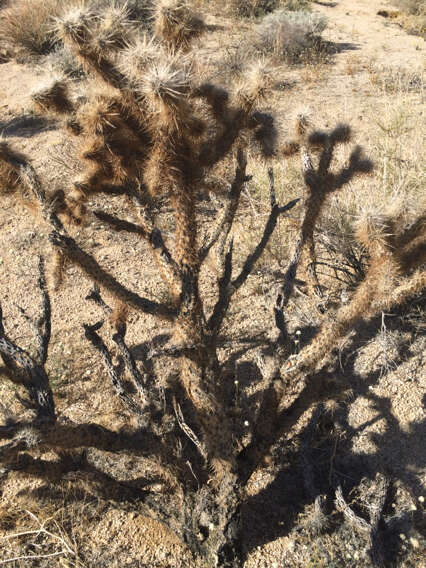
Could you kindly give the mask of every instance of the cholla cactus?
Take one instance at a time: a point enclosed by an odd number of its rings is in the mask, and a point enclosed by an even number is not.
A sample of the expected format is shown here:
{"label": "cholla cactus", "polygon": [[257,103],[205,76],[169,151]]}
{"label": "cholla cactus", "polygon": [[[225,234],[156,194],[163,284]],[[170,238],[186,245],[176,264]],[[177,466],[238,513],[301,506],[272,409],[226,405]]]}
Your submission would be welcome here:
{"label": "cholla cactus", "polygon": [[[97,90],[89,90],[86,102],[78,106],[68,94],[66,83],[57,78],[31,96],[38,108],[73,121],[84,167],[83,175],[64,190],[47,195],[28,160],[14,152],[5,142],[0,143],[0,180],[7,191],[18,191],[37,205],[41,216],[50,229],[49,240],[55,252],[52,275],[57,286],[61,279],[63,262],[74,263],[96,284],[87,299],[97,304],[113,327],[112,339],[123,359],[126,372],[134,385],[134,393],[128,393],[122,371],[114,366],[111,352],[101,335],[103,321],[84,325],[85,337],[101,357],[115,392],[128,411],[136,416],[167,484],[180,501],[176,511],[164,506],[160,495],[146,497],[149,508],[211,566],[241,565],[241,512],[247,481],[281,431],[281,406],[288,376],[298,385],[323,360],[337,337],[343,337],[358,318],[374,313],[385,301],[378,291],[371,290],[373,279],[391,272],[395,278],[388,287],[387,302],[399,302],[424,284],[421,273],[415,271],[424,253],[421,226],[418,222],[403,230],[389,217],[361,232],[372,257],[370,270],[349,304],[338,311],[336,321],[326,323],[289,371],[281,350],[277,349],[278,364],[264,396],[264,410],[253,427],[252,442],[243,449],[237,437],[228,398],[229,389],[218,355],[219,336],[233,297],[244,284],[267,245],[280,216],[293,207],[298,199],[281,207],[276,201],[273,172],[270,168],[270,213],[259,241],[237,271],[233,261],[234,248],[231,233],[244,184],[248,181],[246,150],[249,143],[268,161],[300,151],[306,188],[300,231],[275,311],[280,335],[286,335],[285,311],[303,251],[308,250],[311,264],[315,262],[314,228],[328,195],[338,190],[355,175],[369,172],[371,165],[356,147],[346,168],[335,174],[329,171],[335,145],[349,141],[350,129],[341,125],[329,133],[311,132],[304,116],[297,119],[297,141],[281,146],[272,116],[259,110],[272,85],[266,62],[257,62],[247,69],[233,91],[200,79],[191,45],[204,28],[201,21],[182,0],[166,0],[156,5],[153,37],[135,35],[123,11],[98,13],[89,8],[74,9],[58,21],[58,32],[91,76],[100,79]],[[137,234],[150,247],[170,297],[165,303],[140,296],[108,272],[69,233],[72,222],[82,222],[91,213],[111,229]],[[126,341],[128,309],[151,315],[173,327],[171,344],[156,355],[178,358],[179,366],[170,373],[166,399],[147,357],[139,368]],[[36,448],[67,448],[84,446],[141,451],[141,436],[125,436],[93,425],[74,425],[59,418],[54,428],[37,425]],[[203,244],[199,244],[200,223],[196,205],[213,168],[228,157],[235,157],[235,175],[231,181],[222,215]],[[130,222],[100,210],[88,211],[88,197],[93,194],[123,195],[137,211],[138,222]],[[174,216],[174,249],[170,251],[156,223],[152,202],[157,202],[168,199]],[[38,369],[46,401],[30,393],[41,414],[48,413],[51,420],[56,418],[51,395],[40,369],[47,359],[46,338],[50,336],[47,313],[43,320],[43,342]],[[200,287],[200,268],[212,249],[217,250],[217,295],[213,303]],[[0,352],[13,373],[34,368],[30,359],[15,354],[0,328]],[[23,448],[20,436],[2,452],[9,457]],[[311,146],[321,149],[317,167],[309,153]],[[111,307],[103,300],[106,291],[116,302]],[[181,438],[189,438],[190,444],[182,445]]]}

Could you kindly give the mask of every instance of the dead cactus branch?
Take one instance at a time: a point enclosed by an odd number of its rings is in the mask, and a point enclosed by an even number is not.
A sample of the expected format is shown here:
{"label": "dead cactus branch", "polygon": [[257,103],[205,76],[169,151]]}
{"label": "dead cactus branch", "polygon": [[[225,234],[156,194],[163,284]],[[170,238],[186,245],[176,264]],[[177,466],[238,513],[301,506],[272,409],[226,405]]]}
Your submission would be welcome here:
{"label": "dead cactus branch", "polygon": [[[84,324],[85,336],[95,349],[99,352],[109,376],[113,387],[117,395],[124,404],[134,413],[143,417],[145,416],[145,409],[146,401],[139,403],[127,392],[123,384],[122,379],[113,364],[110,352],[101,337],[97,332],[102,327],[103,323],[102,321],[92,325]],[[130,361],[134,366],[134,360]]]}
{"label": "dead cactus branch", "polygon": [[48,420],[55,420],[55,409],[53,396],[48,377],[44,368],[46,361],[51,332],[51,319],[50,300],[46,285],[43,257],[39,258],[39,272],[38,285],[42,294],[42,310],[41,315],[37,322],[36,336],[38,345],[36,357],[32,357],[15,343],[6,335],[3,324],[2,312],[0,307],[0,351],[4,364],[15,377],[27,390],[35,406],[38,418]]}

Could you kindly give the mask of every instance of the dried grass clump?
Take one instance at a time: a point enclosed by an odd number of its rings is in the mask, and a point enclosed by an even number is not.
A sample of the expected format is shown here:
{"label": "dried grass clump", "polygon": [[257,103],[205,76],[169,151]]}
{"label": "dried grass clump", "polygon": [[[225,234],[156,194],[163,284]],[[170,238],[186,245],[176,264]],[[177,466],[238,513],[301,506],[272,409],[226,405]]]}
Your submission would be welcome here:
{"label": "dried grass clump", "polygon": [[296,62],[305,59],[312,59],[315,53],[320,52],[321,42],[321,34],[327,26],[327,21],[325,17],[319,14],[303,11],[295,11],[277,10],[264,18],[257,28],[258,42],[259,47],[267,53],[271,53],[278,57],[283,58],[290,62]]}
{"label": "dried grass clump", "polygon": [[233,14],[239,17],[258,17],[271,12],[276,9],[279,5],[279,0],[249,0],[245,1],[237,0],[231,0],[230,7]]}
{"label": "dried grass clump", "polygon": [[60,14],[65,6],[70,6],[70,2],[65,2],[62,0],[18,0],[2,11],[0,22],[0,35],[11,47],[18,54],[23,53],[27,55],[44,55],[53,50],[58,41],[55,35],[53,23],[54,18]]}
{"label": "dried grass clump", "polygon": [[310,10],[311,6],[311,0],[281,0],[280,3],[280,7],[285,10],[290,11],[305,11]]}

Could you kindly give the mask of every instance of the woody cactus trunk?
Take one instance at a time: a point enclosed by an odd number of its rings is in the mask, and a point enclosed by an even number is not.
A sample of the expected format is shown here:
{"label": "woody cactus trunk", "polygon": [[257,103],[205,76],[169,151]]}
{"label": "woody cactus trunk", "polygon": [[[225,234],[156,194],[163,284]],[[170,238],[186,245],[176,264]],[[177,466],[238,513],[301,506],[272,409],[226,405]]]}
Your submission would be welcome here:
{"label": "woody cactus trunk", "polygon": [[[65,79],[56,77],[31,95],[34,105],[63,122],[80,148],[83,172],[68,188],[46,193],[28,159],[14,151],[5,141],[0,143],[0,171],[2,191],[14,193],[33,206],[49,229],[49,240],[54,260],[54,287],[60,287],[64,262],[74,263],[95,282],[86,300],[95,302],[114,326],[113,340],[123,360],[125,369],[115,368],[108,342],[100,335],[104,320],[84,325],[85,336],[102,359],[113,388],[128,412],[138,417],[140,428],[133,434],[120,434],[93,424],[73,424],[58,417],[45,368],[50,337],[50,301],[44,274],[44,262],[40,261],[39,285],[43,298],[43,313],[37,324],[38,355],[33,358],[7,336],[0,319],[0,352],[10,378],[27,389],[37,416],[30,428],[37,433],[28,440],[28,423],[9,424],[1,429],[1,438],[11,440],[0,449],[6,471],[19,452],[47,448],[57,451],[88,447],[154,454],[169,492],[140,494],[143,511],[165,522],[208,566],[242,566],[244,559],[241,531],[241,512],[248,480],[294,417],[284,401],[297,401],[309,376],[330,352],[334,337],[343,337],[359,318],[372,316],[385,305],[398,304],[424,287],[424,273],[418,268],[424,256],[424,233],[419,219],[405,229],[397,217],[386,217],[380,226],[393,226],[393,237],[371,236],[371,227],[361,233],[371,252],[371,266],[350,303],[339,310],[337,318],[326,323],[290,368],[288,358],[285,310],[294,287],[295,277],[306,248],[316,291],[314,229],[328,194],[338,190],[356,175],[370,172],[371,166],[356,147],[347,167],[336,173],[329,172],[335,146],[350,141],[350,128],[339,126],[330,133],[311,132],[304,116],[297,119],[297,141],[284,144],[279,141],[272,116],[258,110],[272,83],[267,69],[259,62],[246,69],[232,92],[200,79],[191,46],[206,27],[182,0],[169,0],[157,2],[152,35],[142,35],[127,22],[125,10],[112,8],[100,14],[88,8],[75,8],[57,21],[58,36],[69,46],[90,77],[97,80],[82,105],[72,99]],[[235,263],[232,230],[244,185],[248,180],[246,151],[249,144],[251,153],[258,152],[268,163],[300,151],[306,187],[301,228],[274,310],[277,334],[264,354],[273,360],[258,417],[253,419],[251,442],[243,447],[237,436],[224,367],[218,356],[219,337],[234,294],[244,285],[271,238],[279,218],[296,205],[298,199],[282,206],[276,202],[273,169],[269,168],[270,211],[260,239],[243,262]],[[82,230],[90,215],[100,219],[109,229],[137,234],[152,253],[168,291],[168,301],[163,303],[140,296],[108,272],[71,235],[76,224]],[[178,380],[171,374],[166,394],[147,359],[138,365],[126,340],[128,309],[151,315],[173,326],[172,344],[155,354],[178,361]],[[198,206],[201,193],[213,188],[211,173],[217,164],[234,157],[233,178],[221,188],[226,199],[219,219],[201,243]],[[126,221],[101,209],[91,210],[87,206],[92,195],[122,196],[133,205],[139,222]],[[200,289],[200,266],[215,252],[217,275],[216,299],[210,309]],[[155,212],[167,200],[174,215],[174,250],[170,251],[155,220]],[[388,293],[381,296],[375,282],[378,275],[386,284]],[[318,165],[315,169],[309,148],[320,150]],[[124,381],[124,371],[133,382],[134,392],[129,392]]]}

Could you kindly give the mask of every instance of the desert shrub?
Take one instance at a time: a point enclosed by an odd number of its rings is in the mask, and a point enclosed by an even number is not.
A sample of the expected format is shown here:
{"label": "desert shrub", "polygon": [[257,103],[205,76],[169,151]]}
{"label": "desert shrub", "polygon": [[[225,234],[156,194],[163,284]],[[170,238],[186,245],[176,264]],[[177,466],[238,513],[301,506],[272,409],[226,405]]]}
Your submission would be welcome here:
{"label": "desert shrub", "polygon": [[0,22],[0,34],[15,50],[33,55],[42,55],[50,52],[58,41],[55,35],[53,27],[53,18],[58,15],[68,3],[61,0],[18,0],[11,4],[2,12]]}
{"label": "desert shrub", "polygon": [[402,14],[400,20],[405,30],[412,35],[418,35],[424,38],[426,37],[426,2],[423,0],[394,0],[393,4],[402,10]]}
{"label": "desert shrub", "polygon": [[270,12],[276,9],[279,3],[279,0],[249,0],[241,2],[240,0],[231,0],[229,7],[233,14],[239,17],[258,17]]}
{"label": "desert shrub", "polygon": [[311,5],[311,1],[309,0],[281,0],[279,4],[280,8],[284,10],[291,11],[307,11],[310,9]]}
{"label": "desert shrub", "polygon": [[305,11],[293,11],[277,10],[263,18],[257,29],[259,47],[266,52],[271,53],[279,57],[283,57],[292,62],[307,58],[315,52],[319,51],[321,34],[327,26],[327,20],[322,16],[318,14]]}

